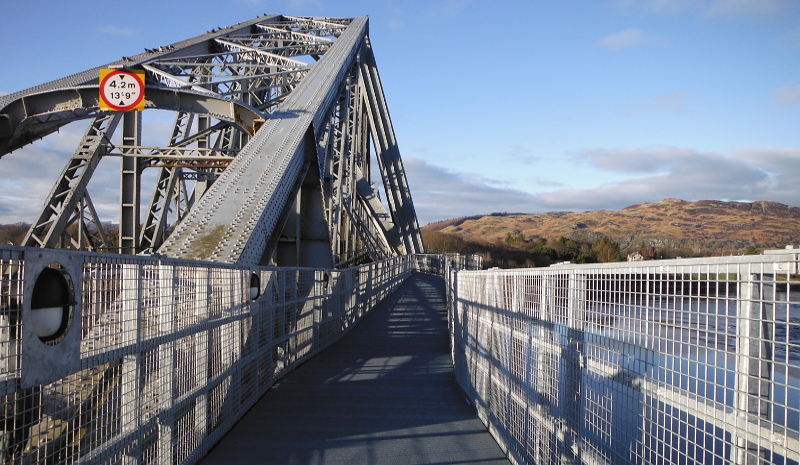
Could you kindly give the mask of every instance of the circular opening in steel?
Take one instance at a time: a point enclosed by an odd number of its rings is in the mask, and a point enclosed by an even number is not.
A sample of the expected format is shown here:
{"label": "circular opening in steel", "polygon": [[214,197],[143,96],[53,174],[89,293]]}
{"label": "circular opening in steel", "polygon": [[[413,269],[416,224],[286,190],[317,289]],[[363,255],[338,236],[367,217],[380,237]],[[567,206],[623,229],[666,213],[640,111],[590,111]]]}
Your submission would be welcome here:
{"label": "circular opening in steel", "polygon": [[260,278],[257,273],[252,273],[250,277],[250,298],[253,302],[259,297],[261,292],[260,285]]}
{"label": "circular opening in steel", "polygon": [[62,341],[69,330],[71,319],[73,303],[73,293],[70,277],[60,264],[51,264],[40,272],[35,282],[31,297],[31,321],[33,329],[39,339],[46,344],[55,345]]}

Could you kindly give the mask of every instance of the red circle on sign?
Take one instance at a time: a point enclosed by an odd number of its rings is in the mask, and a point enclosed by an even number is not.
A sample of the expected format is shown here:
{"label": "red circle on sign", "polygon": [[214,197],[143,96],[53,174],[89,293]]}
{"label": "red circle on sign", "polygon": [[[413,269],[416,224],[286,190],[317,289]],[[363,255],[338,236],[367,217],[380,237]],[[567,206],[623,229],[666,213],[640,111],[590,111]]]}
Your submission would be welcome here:
{"label": "red circle on sign", "polygon": [[[126,111],[135,108],[141,102],[144,97],[144,83],[138,74],[129,71],[119,70],[114,70],[106,75],[100,83],[100,93],[101,97],[107,106],[115,110],[122,111]],[[105,86],[108,80],[118,75],[123,75],[128,76],[134,79],[138,85],[139,89],[139,94],[134,102],[123,106],[117,105],[113,103],[109,96],[105,95]]]}

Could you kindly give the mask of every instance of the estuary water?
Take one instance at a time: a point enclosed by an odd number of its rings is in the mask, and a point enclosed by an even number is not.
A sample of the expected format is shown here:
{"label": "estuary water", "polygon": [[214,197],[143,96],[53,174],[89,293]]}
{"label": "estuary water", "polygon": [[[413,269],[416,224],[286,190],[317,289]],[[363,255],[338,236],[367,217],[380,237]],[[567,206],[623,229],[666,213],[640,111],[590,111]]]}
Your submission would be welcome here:
{"label": "estuary water", "polygon": [[[762,317],[745,322],[737,317],[739,303],[734,295],[729,298],[696,296],[678,297],[650,296],[648,300],[596,304],[585,309],[589,323],[584,330],[584,353],[619,371],[611,375],[585,371],[583,378],[587,430],[596,450],[625,451],[653,460],[673,459],[686,463],[723,463],[742,451],[732,430],[738,412],[748,408],[750,421],[760,417],[761,432],[794,438],[800,437],[800,291],[775,292],[774,298],[757,301],[751,313]],[[691,409],[676,403],[675,396],[648,396],[639,387],[645,382],[663,392],[678,392],[677,399],[691,404]],[[763,402],[755,402],[741,387],[743,383],[760,384]],[[768,462],[798,464],[797,458],[770,455]],[[656,440],[650,446],[642,445],[641,432]],[[745,333],[750,334],[749,345],[736,346]],[[604,423],[608,431],[608,440],[602,440]]]}

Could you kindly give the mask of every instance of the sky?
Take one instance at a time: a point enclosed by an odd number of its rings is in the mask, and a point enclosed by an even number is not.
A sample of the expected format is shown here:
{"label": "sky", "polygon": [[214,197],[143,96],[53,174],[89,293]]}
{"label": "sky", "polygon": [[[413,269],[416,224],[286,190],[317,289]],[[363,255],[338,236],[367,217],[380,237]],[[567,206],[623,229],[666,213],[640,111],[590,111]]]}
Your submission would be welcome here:
{"label": "sky", "polygon": [[[133,2],[30,0],[5,4],[0,15],[0,93],[10,93],[154,48],[269,13],[306,16],[369,17],[371,40],[420,225],[468,215],[508,212],[530,213],[611,209],[669,198],[688,200],[775,201],[800,207],[800,2],[793,0],[497,0],[491,3],[477,0],[245,0]],[[0,224],[32,221],[75,146],[74,135],[84,131],[69,126],[56,135],[0,158]],[[94,176],[89,192],[103,219],[116,220],[118,174],[99,180]]]}

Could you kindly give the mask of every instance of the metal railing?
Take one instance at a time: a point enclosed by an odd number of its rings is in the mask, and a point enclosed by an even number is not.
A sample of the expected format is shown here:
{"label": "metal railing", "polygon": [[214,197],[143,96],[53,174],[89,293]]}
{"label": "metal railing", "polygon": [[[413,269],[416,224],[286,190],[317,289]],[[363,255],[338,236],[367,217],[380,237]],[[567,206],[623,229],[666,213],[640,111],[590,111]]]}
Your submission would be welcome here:
{"label": "metal railing", "polygon": [[[0,455],[3,463],[179,464],[197,462],[276,381],[301,362],[332,344],[414,271],[441,272],[445,269],[440,256],[407,256],[341,271],[297,268],[249,268],[155,257],[126,256],[4,246],[0,247],[0,408],[4,414],[0,432]],[[446,263],[463,267],[464,259],[453,258]]]}
{"label": "metal railing", "polygon": [[797,464],[800,458],[800,287],[797,248],[759,256],[641,262],[595,265],[562,265],[541,269],[450,272],[448,286],[454,362],[459,383],[477,407],[480,416],[512,460],[521,464],[582,463],[597,464],[644,463],[766,463]]}

